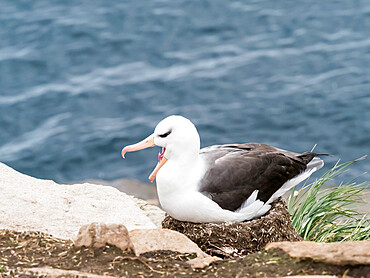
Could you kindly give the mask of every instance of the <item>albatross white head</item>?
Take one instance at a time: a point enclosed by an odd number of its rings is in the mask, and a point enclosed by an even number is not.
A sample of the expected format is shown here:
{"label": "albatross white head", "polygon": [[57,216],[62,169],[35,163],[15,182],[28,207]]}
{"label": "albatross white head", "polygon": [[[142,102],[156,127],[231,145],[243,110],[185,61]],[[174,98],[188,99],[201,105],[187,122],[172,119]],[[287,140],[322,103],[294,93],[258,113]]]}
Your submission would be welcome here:
{"label": "albatross white head", "polygon": [[159,123],[156,127],[153,134],[152,134],[145,139],[138,143],[124,147],[122,150],[122,158],[128,152],[130,152],[144,149],[149,147],[158,146],[162,147],[162,151],[158,156],[158,161],[157,165],[149,177],[150,183],[154,180],[159,170],[164,166],[167,161],[176,161],[179,165],[184,164],[191,163],[191,160],[198,157],[200,146],[200,139],[196,128],[191,121],[181,116],[174,115],[166,118]]}

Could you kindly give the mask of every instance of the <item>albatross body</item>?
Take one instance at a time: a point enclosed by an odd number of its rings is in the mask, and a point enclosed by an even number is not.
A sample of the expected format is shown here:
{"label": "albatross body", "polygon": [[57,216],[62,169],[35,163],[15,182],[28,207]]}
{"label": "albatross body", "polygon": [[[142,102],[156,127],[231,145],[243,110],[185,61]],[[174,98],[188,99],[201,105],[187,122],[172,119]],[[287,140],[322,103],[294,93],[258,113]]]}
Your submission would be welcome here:
{"label": "albatross body", "polygon": [[150,182],[156,179],[159,200],[163,209],[174,218],[181,221],[188,221],[197,223],[218,222],[239,222],[256,218],[265,214],[271,207],[271,202],[281,196],[290,189],[307,178],[314,172],[321,168],[324,163],[315,153],[307,152],[300,154],[272,147],[265,144],[255,143],[217,145],[200,149],[200,139],[196,128],[191,121],[181,116],[169,116],[160,122],[156,127],[153,134],[137,144],[127,146],[122,149],[122,157],[128,152],[135,151],[154,146],[162,146],[162,152],[158,156],[158,163],[149,177]]}

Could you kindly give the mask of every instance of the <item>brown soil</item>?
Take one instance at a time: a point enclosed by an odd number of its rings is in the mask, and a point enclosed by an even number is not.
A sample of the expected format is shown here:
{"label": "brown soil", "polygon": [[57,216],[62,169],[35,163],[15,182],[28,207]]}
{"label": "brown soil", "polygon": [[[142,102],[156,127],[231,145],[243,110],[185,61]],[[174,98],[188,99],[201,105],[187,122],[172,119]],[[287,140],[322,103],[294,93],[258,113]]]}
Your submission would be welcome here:
{"label": "brown soil", "polygon": [[237,259],[226,259],[215,263],[203,269],[194,270],[185,262],[196,256],[192,254],[180,254],[168,251],[163,251],[152,253],[147,253],[139,257],[130,252],[124,252],[113,246],[107,245],[101,248],[76,248],[71,241],[60,240],[39,232],[17,232],[6,230],[0,230],[0,277],[38,277],[25,274],[24,268],[41,267],[46,266],[59,269],[74,270],[89,273],[119,277],[280,277],[286,275],[318,274],[335,275],[348,275],[345,277],[370,277],[370,266],[337,266],[321,263],[316,263],[309,260],[299,261],[280,250],[265,250]]}
{"label": "brown soil", "polygon": [[179,221],[167,215],[162,223],[162,227],[174,230],[184,234],[197,244],[203,251],[211,255],[215,255],[223,258],[227,257],[244,256],[263,249],[269,242],[288,241],[298,241],[303,240],[291,225],[290,219],[290,215],[283,200],[280,198],[272,203],[272,207],[267,214],[258,219],[240,223],[195,223]]}

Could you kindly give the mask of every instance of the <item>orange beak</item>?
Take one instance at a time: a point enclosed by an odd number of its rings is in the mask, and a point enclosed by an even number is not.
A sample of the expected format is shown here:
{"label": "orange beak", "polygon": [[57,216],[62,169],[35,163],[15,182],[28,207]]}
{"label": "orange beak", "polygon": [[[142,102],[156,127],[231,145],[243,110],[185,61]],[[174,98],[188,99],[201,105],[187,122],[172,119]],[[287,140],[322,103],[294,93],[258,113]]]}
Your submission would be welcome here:
{"label": "orange beak", "polygon": [[[136,151],[155,146],[154,139],[154,135],[152,134],[145,139],[138,143],[124,147],[121,153],[123,158],[125,158],[125,153],[130,152]],[[157,164],[155,168],[149,177],[149,181],[152,183],[155,178],[157,174],[160,169],[167,161],[166,157],[162,157]]]}
{"label": "orange beak", "polygon": [[154,139],[154,135],[152,134],[140,142],[135,144],[124,147],[121,152],[122,157],[125,158],[125,154],[128,152],[131,152],[141,150],[146,148],[155,146]]}
{"label": "orange beak", "polygon": [[164,157],[159,161],[158,162],[155,168],[151,174],[150,173],[149,180],[151,182],[153,182],[157,174],[160,169],[167,161],[168,160]]}

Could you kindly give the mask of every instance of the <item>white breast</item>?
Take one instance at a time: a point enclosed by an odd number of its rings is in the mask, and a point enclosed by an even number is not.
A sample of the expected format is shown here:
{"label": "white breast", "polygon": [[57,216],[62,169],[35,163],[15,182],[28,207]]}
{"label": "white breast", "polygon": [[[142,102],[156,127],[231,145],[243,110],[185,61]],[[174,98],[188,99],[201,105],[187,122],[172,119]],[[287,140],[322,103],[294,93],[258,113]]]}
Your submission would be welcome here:
{"label": "white breast", "polygon": [[185,204],[185,196],[189,196],[193,193],[198,191],[198,186],[205,172],[205,167],[204,162],[200,159],[196,159],[191,163],[182,163],[178,161],[172,161],[170,160],[161,168],[156,177],[157,190],[160,203],[163,209],[172,216],[179,214]]}

